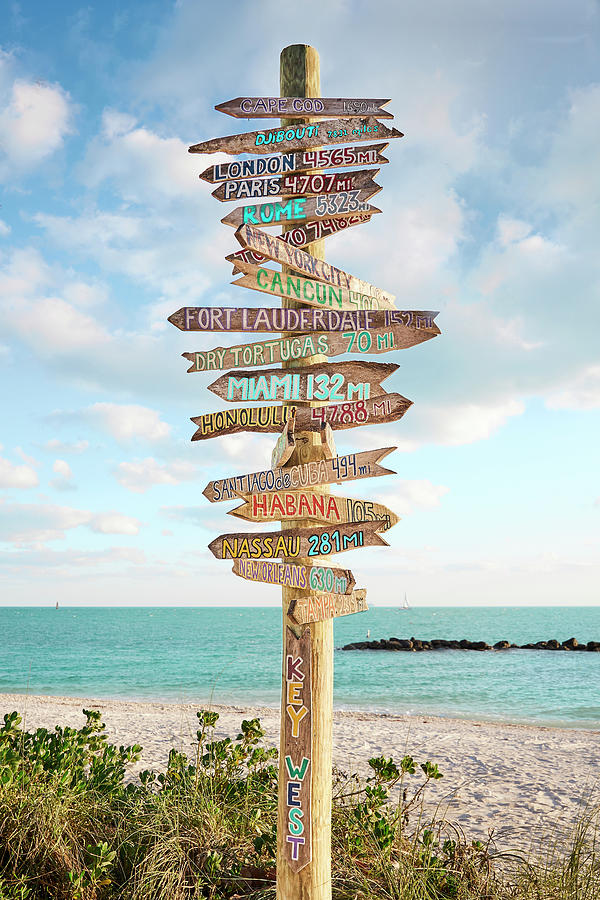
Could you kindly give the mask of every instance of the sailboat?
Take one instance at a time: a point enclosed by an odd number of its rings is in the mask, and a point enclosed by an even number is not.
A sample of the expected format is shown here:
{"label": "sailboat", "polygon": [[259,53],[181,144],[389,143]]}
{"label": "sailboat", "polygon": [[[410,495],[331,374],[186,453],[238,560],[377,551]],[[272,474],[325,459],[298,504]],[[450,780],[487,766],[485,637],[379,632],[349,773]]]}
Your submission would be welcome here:
{"label": "sailboat", "polygon": [[59,609],[59,604],[57,600],[56,604],[55,609]]}
{"label": "sailboat", "polygon": [[403,611],[410,610],[411,608],[408,602],[406,591],[404,594],[404,599],[402,604],[399,608],[398,606],[398,611]]}

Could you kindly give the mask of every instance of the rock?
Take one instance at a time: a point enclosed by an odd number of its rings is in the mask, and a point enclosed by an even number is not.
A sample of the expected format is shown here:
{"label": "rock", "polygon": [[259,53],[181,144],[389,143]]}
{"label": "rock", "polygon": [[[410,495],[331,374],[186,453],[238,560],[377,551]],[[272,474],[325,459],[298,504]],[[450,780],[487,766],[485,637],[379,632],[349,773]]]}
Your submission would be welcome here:
{"label": "rock", "polygon": [[600,652],[600,642],[594,641],[589,641],[586,646],[587,650],[591,652]]}
{"label": "rock", "polygon": [[578,646],[578,642],[574,636],[566,641],[564,641],[562,645],[563,649],[570,650],[575,650]]}
{"label": "rock", "polygon": [[535,649],[547,649],[547,642],[545,641],[539,641],[534,644]]}
{"label": "rock", "polygon": [[509,642],[505,640],[501,640],[494,644],[493,647],[494,650],[502,650],[507,649],[511,646]]}
{"label": "rock", "polygon": [[557,639],[552,639],[548,641],[547,642],[547,649],[552,650],[558,650],[560,646],[560,644]]}
{"label": "rock", "polygon": [[479,641],[477,642],[473,642],[471,649],[478,651],[492,650],[492,647],[484,641]]}

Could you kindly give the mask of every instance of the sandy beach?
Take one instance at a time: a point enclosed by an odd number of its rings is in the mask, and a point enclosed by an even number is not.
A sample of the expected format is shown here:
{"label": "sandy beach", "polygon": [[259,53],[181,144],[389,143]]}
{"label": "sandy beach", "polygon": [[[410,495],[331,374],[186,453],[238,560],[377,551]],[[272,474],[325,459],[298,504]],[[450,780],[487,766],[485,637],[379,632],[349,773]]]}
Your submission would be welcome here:
{"label": "sandy beach", "polygon": [[[468,838],[485,838],[491,829],[499,849],[527,849],[531,834],[566,835],[584,810],[600,800],[598,757],[600,730],[567,729],[482,722],[427,716],[400,716],[338,711],[334,715],[334,763],[345,772],[368,774],[368,757],[382,755],[399,759],[408,752],[419,762],[429,759],[438,765],[445,777],[429,786],[426,813],[433,813],[438,806],[439,813],[462,827]],[[90,706],[101,710],[109,739],[118,744],[141,743],[143,756],[132,772],[147,768],[163,769],[171,747],[189,752],[196,735],[198,703],[143,702],[0,694],[0,716],[15,709],[24,717],[27,730],[58,725],[80,727],[84,720],[81,709]],[[236,737],[241,719],[259,716],[270,745],[278,746],[279,711],[265,707],[214,706],[220,717],[215,735]]]}

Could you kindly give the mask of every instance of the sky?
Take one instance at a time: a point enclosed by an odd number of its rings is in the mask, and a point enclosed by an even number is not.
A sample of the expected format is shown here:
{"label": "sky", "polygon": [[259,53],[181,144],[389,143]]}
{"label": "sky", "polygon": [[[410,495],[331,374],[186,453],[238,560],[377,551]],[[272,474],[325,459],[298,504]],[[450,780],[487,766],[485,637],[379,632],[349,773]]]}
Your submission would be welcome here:
{"label": "sky", "polygon": [[238,247],[222,216],[237,204],[219,204],[197,174],[226,156],[188,155],[188,144],[267,126],[269,120],[235,120],[214,110],[215,104],[240,96],[278,95],[280,50],[291,43],[311,43],[320,53],[323,97],[388,97],[403,139],[390,142],[375,204],[384,211],[368,224],[326,239],[327,260],[395,295],[400,309],[437,309],[441,337],[377,360],[401,364],[386,385],[414,402],[397,423],[336,432],[338,453],[397,446],[385,463],[398,474],[332,488],[339,495],[377,499],[401,516],[385,547],[336,555],[334,565],[350,566],[370,605],[395,605],[406,592],[412,605],[595,605],[600,601],[599,464],[600,349],[598,136],[600,131],[599,7],[595,1],[446,0],[306,0],[300,5],[284,0],[74,3],[5,2],[0,13],[0,348],[2,423],[0,434],[0,604],[146,605],[278,605],[279,589],[241,581],[206,549],[213,537],[245,527],[226,513],[235,503],[209,504],[201,494],[208,480],[267,469],[275,437],[244,434],[191,443],[192,417],[225,405],[205,388],[218,374],[188,374],[181,353],[223,344],[222,336],[184,334],[167,322],[167,316],[184,305],[262,305],[265,296],[233,289],[226,255]]}

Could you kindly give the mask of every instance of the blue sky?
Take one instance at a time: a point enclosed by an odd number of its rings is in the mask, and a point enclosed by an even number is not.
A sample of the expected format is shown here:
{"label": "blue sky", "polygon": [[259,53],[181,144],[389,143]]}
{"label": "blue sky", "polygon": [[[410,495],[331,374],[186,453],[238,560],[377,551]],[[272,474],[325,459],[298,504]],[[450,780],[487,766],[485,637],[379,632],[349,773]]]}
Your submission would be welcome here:
{"label": "blue sky", "polygon": [[392,548],[346,553],[335,561],[351,568],[373,606],[395,603],[407,592],[414,605],[598,604],[600,503],[598,409],[600,405],[598,136],[600,129],[599,11],[596,2],[528,2],[313,2],[298,5],[282,1],[181,3],[4,3],[0,51],[0,360],[3,387],[0,444],[0,604],[279,603],[279,591],[239,581],[205,549],[214,536],[239,527],[226,513],[233,504],[209,504],[201,494],[209,479],[267,468],[274,438],[244,435],[191,444],[192,416],[224,406],[205,388],[215,376],[187,375],[180,353],[217,346],[221,337],[183,335],[165,321],[181,305],[241,305],[224,257],[236,248],[232,230],[218,221],[234,205],[217,203],[197,174],[218,157],[189,156],[188,144],[260,126],[216,113],[213,105],[241,95],[277,95],[280,49],[290,43],[311,43],[320,53],[323,95],[394,98],[390,107],[405,138],[391,143],[376,203],[384,212],[369,224],[326,240],[327,260],[395,294],[401,308],[438,309],[443,336],[394,356],[401,368],[386,385],[415,401],[406,416],[396,424],[336,432],[339,452],[398,445],[388,462],[398,475],[334,488],[340,494],[378,499],[403,517],[388,537]]}

